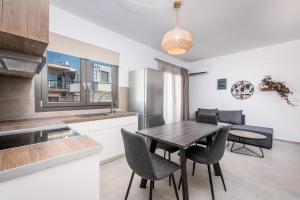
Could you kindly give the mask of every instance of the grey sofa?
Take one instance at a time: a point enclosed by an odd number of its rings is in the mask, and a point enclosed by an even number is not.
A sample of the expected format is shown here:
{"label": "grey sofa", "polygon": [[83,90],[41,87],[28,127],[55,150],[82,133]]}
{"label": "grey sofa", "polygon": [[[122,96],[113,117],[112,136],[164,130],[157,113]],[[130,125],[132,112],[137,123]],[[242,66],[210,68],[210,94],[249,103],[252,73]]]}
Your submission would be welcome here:
{"label": "grey sofa", "polygon": [[[273,129],[271,128],[262,127],[250,125],[246,125],[245,122],[245,115],[241,113],[243,112],[241,110],[233,111],[225,111],[214,109],[203,109],[199,108],[196,112],[196,119],[198,114],[206,114],[210,115],[211,114],[215,114],[218,116],[218,120],[219,122],[228,123],[232,124],[231,130],[242,130],[254,132],[259,133],[266,136],[268,138],[267,139],[260,141],[260,143],[261,147],[271,149],[273,144]],[[238,138],[232,135],[229,135],[228,139],[229,141],[238,142]],[[256,142],[252,140],[248,139],[250,140],[246,140],[246,144],[257,146]]]}

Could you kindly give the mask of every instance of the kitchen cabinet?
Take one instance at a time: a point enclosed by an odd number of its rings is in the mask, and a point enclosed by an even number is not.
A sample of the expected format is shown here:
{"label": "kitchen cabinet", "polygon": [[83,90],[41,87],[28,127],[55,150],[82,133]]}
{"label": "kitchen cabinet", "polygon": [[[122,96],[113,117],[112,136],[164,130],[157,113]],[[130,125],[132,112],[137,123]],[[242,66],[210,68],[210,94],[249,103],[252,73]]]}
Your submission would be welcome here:
{"label": "kitchen cabinet", "polygon": [[2,31],[8,33],[24,37],[27,37],[27,18],[26,20],[28,13],[28,1],[31,1],[29,0],[3,0],[2,17]]}
{"label": "kitchen cabinet", "polygon": [[49,39],[49,1],[47,0],[29,0],[28,5],[28,38],[39,41],[43,42],[48,43]]}
{"label": "kitchen cabinet", "polygon": [[86,135],[93,139],[102,145],[102,150],[100,153],[100,162],[105,163],[118,158],[125,153],[124,148],[121,132],[121,128],[127,129],[132,132],[136,132],[138,129],[138,116],[130,116],[128,117],[123,117],[110,119],[98,120],[93,121],[85,122],[74,123],[68,124],[68,127],[81,134]]}
{"label": "kitchen cabinet", "polygon": [[49,0],[0,0],[2,5],[0,15],[1,20],[0,33],[0,49],[8,50],[18,52],[34,55],[42,56],[47,47],[49,40]]}
{"label": "kitchen cabinet", "polygon": [[100,190],[100,184],[101,168],[99,168],[99,154],[93,154],[80,159],[76,159],[70,162],[66,162],[56,166],[46,168],[43,170],[32,173],[12,179],[8,181],[0,182],[0,188],[1,200],[99,200]]}
{"label": "kitchen cabinet", "polygon": [[0,29],[1,31],[2,23],[2,10],[3,0],[0,0]]}

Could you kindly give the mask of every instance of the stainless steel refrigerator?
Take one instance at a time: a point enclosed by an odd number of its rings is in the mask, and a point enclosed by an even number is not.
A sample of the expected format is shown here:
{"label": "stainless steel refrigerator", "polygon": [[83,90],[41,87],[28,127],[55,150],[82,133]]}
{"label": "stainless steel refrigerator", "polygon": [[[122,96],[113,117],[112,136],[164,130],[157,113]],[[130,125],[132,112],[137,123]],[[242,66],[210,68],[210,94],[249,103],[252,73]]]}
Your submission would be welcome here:
{"label": "stainless steel refrigerator", "polygon": [[149,117],[156,115],[163,115],[163,74],[161,71],[148,68],[142,68],[144,69],[139,69],[129,72],[129,111],[135,112],[139,113],[139,129],[143,129],[148,128],[149,124]]}

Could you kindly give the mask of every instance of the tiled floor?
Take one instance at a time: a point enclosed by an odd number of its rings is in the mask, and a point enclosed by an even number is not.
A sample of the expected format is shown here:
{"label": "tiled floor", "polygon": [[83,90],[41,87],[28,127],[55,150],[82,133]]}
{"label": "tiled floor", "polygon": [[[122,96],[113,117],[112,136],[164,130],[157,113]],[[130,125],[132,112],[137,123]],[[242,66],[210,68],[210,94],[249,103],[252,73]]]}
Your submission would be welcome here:
{"label": "tiled floor", "polygon": [[[300,145],[290,143],[275,141],[274,146],[272,150],[264,150],[265,154],[264,159],[237,154],[229,152],[229,147],[225,152],[224,158],[220,162],[227,187],[227,192],[224,192],[220,178],[213,176],[216,200],[224,200],[228,199],[233,200],[300,200]],[[123,158],[101,166],[101,185],[100,194],[101,200],[120,200],[124,198],[130,177],[131,171],[127,164],[126,159]],[[190,200],[204,200],[211,199],[208,176],[207,171],[207,167],[202,165],[196,165],[196,172],[195,176],[191,176],[192,163],[188,161],[189,189]],[[166,179],[155,183],[154,195],[153,199],[166,200],[175,199],[173,187],[168,187],[168,179]],[[149,199],[149,187],[146,189],[139,189],[140,178],[135,176],[129,197],[129,199],[140,200]],[[178,155],[172,154],[173,161],[178,162]],[[176,180],[178,184],[180,172],[176,172]],[[180,200],[182,198],[180,190]]]}

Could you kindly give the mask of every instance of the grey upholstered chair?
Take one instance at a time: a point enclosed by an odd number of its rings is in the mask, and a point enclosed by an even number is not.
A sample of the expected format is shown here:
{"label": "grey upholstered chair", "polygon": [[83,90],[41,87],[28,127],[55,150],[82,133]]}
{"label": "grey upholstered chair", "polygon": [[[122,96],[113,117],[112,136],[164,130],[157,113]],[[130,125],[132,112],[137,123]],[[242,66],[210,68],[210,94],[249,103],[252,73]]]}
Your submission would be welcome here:
{"label": "grey upholstered chair", "polygon": [[127,200],[133,179],[135,174],[145,179],[150,180],[150,200],[152,200],[152,191],[154,187],[154,181],[161,180],[171,175],[176,197],[179,200],[178,193],[176,185],[174,176],[174,172],[180,169],[179,165],[175,163],[165,159],[162,157],[153,153],[150,153],[147,147],[144,137],[130,132],[124,129],[121,129],[122,136],[125,149],[125,153],[128,164],[133,171],[130,180],[126,195],[124,200]]}
{"label": "grey upholstered chair", "polygon": [[[218,120],[217,115],[213,114],[209,115],[211,114],[198,114],[196,117],[196,121],[200,123],[204,123],[209,124],[216,125],[218,124]],[[206,145],[204,146],[208,147],[208,143],[207,138],[204,138],[202,139],[198,142],[195,144]],[[194,176],[195,172],[196,164],[194,161],[193,164],[192,176]]]}
{"label": "grey upholstered chair", "polygon": [[[189,147],[186,151],[186,154],[187,158],[195,162],[202,164],[206,164],[208,168],[208,172],[209,176],[212,198],[214,200],[214,192],[212,179],[211,174],[211,170],[210,165],[214,164],[219,166],[220,172],[221,177],[224,189],[226,192],[226,187],[225,183],[219,162],[222,158],[224,154],[226,142],[229,132],[229,127],[224,127],[218,132],[214,138],[210,148],[209,149],[201,146],[193,146]],[[180,179],[179,187],[179,189],[181,184],[181,180]]]}
{"label": "grey upholstered chair", "polygon": [[[166,158],[166,154],[168,151],[168,159],[171,160],[171,153],[177,152],[179,150],[178,148],[171,145],[159,142],[157,142],[157,148],[164,150],[164,158]],[[163,117],[163,115],[154,115],[149,117],[149,128],[165,125],[165,121]],[[169,184],[171,187],[171,177],[169,177]]]}

